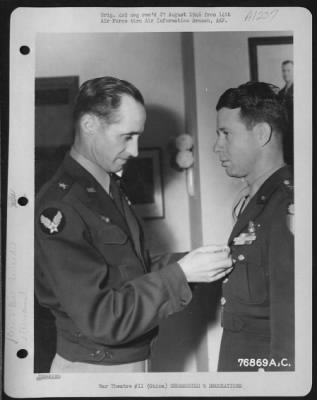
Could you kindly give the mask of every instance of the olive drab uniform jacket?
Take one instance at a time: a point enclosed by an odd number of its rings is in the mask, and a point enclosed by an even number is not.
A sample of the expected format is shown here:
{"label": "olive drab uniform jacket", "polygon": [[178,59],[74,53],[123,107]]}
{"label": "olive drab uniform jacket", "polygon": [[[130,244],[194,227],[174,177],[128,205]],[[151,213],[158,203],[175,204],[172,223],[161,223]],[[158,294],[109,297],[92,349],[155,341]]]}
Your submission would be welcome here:
{"label": "olive drab uniform jacket", "polygon": [[239,216],[231,234],[228,243],[231,249],[232,257],[236,262],[233,270],[229,277],[223,281],[223,292],[221,300],[223,334],[221,346],[218,370],[225,371],[278,370],[276,371],[294,370],[294,238],[292,225],[293,221],[293,181],[290,167],[282,167],[267,179]]}
{"label": "olive drab uniform jacket", "polygon": [[56,319],[57,337],[57,353],[68,360],[110,365],[140,361],[149,357],[151,343],[157,334],[157,327],[160,320],[184,308],[191,299],[191,292],[183,272],[178,264],[171,261],[169,256],[165,256],[154,263],[150,261],[141,226],[139,222],[115,181],[111,177],[112,193],[116,203],[103,189],[90,173],[68,155],[54,177],[41,189],[36,201],[35,230],[35,285],[36,295],[40,304],[50,309]]}

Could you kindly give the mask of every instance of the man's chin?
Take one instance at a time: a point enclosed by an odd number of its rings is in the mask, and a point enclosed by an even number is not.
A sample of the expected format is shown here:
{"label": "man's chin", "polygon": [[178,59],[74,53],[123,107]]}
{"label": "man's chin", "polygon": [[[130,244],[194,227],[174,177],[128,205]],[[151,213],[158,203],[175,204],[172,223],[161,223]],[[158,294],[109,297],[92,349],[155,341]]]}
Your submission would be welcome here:
{"label": "man's chin", "polygon": [[122,175],[124,169],[124,165],[120,166],[115,167],[117,168],[113,168],[112,172],[118,175]]}
{"label": "man's chin", "polygon": [[225,170],[226,174],[230,177],[235,178],[240,178],[240,175],[233,170],[232,168],[228,167],[226,167]]}
{"label": "man's chin", "polygon": [[116,173],[122,171],[126,166],[126,162],[127,164],[126,160],[119,159],[117,160],[112,165],[112,170],[113,170],[112,172]]}
{"label": "man's chin", "polygon": [[225,171],[228,176],[233,177],[234,176],[232,171],[230,167],[225,167]]}
{"label": "man's chin", "polygon": [[115,173],[117,176],[121,177],[124,171],[122,167],[121,169],[116,171]]}

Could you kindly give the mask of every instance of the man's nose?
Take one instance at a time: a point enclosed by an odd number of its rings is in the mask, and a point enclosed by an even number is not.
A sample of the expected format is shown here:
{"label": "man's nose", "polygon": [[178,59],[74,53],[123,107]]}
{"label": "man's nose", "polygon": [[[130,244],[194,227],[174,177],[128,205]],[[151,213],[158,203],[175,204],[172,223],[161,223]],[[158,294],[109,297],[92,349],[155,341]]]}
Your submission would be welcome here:
{"label": "man's nose", "polygon": [[221,151],[222,147],[220,136],[218,136],[216,141],[213,147],[213,151],[216,153],[220,151]]}
{"label": "man's nose", "polygon": [[129,145],[128,150],[129,154],[133,157],[137,157],[138,155],[138,136],[134,135],[129,142]]}

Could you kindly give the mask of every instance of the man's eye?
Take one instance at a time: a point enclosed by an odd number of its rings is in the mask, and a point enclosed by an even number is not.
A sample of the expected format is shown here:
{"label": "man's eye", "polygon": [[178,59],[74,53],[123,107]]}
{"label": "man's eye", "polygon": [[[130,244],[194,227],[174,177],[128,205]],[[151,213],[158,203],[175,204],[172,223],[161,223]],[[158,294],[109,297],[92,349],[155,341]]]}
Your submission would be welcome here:
{"label": "man's eye", "polygon": [[130,141],[132,139],[132,135],[126,135],[124,138],[125,141]]}

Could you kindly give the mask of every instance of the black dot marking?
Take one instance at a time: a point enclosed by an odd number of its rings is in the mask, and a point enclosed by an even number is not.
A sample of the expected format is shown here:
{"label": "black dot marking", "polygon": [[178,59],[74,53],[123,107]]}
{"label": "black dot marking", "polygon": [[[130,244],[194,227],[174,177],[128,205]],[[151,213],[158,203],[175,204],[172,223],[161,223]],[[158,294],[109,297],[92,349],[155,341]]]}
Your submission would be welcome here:
{"label": "black dot marking", "polygon": [[20,47],[20,52],[22,55],[26,55],[30,53],[30,48],[27,46],[24,45]]}
{"label": "black dot marking", "polygon": [[27,205],[28,201],[29,200],[25,197],[23,196],[18,198],[18,203],[20,206],[24,206]]}
{"label": "black dot marking", "polygon": [[24,349],[21,349],[17,351],[17,357],[22,359],[27,357],[28,355],[28,351]]}

